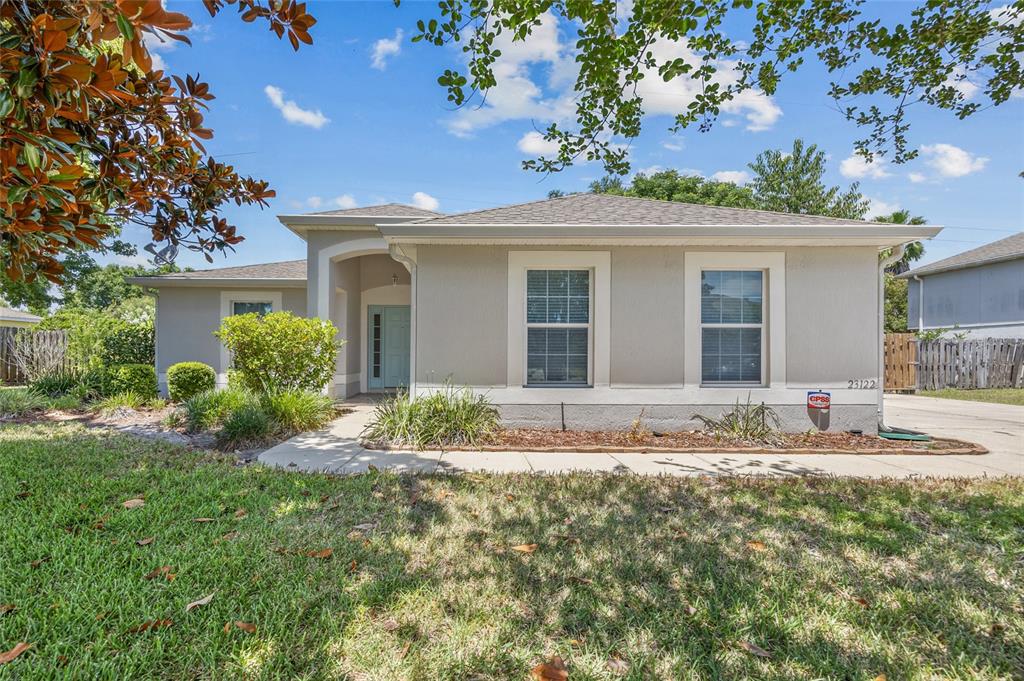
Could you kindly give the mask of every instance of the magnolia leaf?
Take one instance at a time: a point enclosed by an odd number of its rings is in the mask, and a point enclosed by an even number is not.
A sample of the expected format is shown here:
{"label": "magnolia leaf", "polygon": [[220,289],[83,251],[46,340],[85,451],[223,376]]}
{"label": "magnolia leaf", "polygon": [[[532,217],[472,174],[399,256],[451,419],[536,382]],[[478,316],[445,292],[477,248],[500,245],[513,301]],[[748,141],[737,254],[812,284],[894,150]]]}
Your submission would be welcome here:
{"label": "magnolia leaf", "polygon": [[199,518],[195,518],[194,517],[193,522],[198,523],[205,523],[214,522],[214,518],[206,517],[201,517]]}
{"label": "magnolia leaf", "polygon": [[303,554],[308,557],[318,559],[327,559],[331,557],[333,553],[333,548],[326,548],[318,551],[308,551]]}
{"label": "magnolia leaf", "polygon": [[535,681],[566,681],[568,678],[568,669],[561,657],[555,655],[550,658],[548,662],[539,664],[531,669],[531,678]]}
{"label": "magnolia leaf", "polygon": [[185,610],[186,613],[196,608],[209,604],[212,600],[215,594],[215,592],[204,597],[190,603],[186,605]]}
{"label": "magnolia leaf", "polygon": [[243,508],[238,508],[234,514],[234,519],[241,519],[247,517],[247,510]]}
{"label": "magnolia leaf", "polygon": [[510,548],[515,551],[528,554],[531,554],[537,550],[539,544],[533,543],[531,544],[525,544],[517,545]]}
{"label": "magnolia leaf", "polygon": [[121,504],[126,509],[133,509],[143,507],[145,503],[144,499],[140,497],[128,499]]}
{"label": "magnolia leaf", "polygon": [[739,646],[748,652],[756,656],[764,658],[772,658],[772,653],[748,641],[740,641]]}
{"label": "magnolia leaf", "polygon": [[746,542],[747,547],[756,552],[762,552],[767,550],[767,546],[762,542],[754,540]]}
{"label": "magnolia leaf", "polygon": [[159,619],[155,620],[149,620],[128,630],[129,633],[143,633],[150,630],[169,627],[173,626],[173,621],[169,619]]}
{"label": "magnolia leaf", "polygon": [[155,540],[155,536],[151,536],[136,541],[137,546],[146,546],[152,544]]}
{"label": "magnolia leaf", "polygon": [[24,642],[19,642],[11,649],[5,652],[0,653],[0,665],[9,663],[33,646],[31,644]]}
{"label": "magnolia leaf", "polygon": [[169,575],[171,570],[172,570],[172,566],[168,565],[164,565],[155,569],[142,577],[146,580],[151,580],[162,575]]}
{"label": "magnolia leaf", "polygon": [[235,621],[226,623],[223,629],[224,633],[229,633],[231,631],[232,627],[240,629],[250,634],[254,634],[256,631],[255,625],[242,621]]}
{"label": "magnolia leaf", "polygon": [[10,604],[0,604],[0,616],[4,615],[17,610],[17,606]]}

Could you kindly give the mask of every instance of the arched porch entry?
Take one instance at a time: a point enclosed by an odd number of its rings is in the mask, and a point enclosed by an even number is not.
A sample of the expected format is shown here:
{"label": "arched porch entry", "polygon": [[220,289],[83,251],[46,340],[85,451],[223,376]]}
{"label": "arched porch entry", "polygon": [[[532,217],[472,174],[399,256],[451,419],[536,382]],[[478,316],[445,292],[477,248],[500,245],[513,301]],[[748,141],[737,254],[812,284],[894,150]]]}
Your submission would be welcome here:
{"label": "arched porch entry", "polygon": [[402,387],[411,389],[414,370],[415,311],[414,306],[415,263],[401,252],[393,253],[382,238],[350,238],[321,248],[316,255],[317,268],[310,268],[309,299],[311,314],[331,320],[339,329],[339,339],[345,341],[338,356],[332,395],[339,397],[348,397],[361,392],[385,391]]}

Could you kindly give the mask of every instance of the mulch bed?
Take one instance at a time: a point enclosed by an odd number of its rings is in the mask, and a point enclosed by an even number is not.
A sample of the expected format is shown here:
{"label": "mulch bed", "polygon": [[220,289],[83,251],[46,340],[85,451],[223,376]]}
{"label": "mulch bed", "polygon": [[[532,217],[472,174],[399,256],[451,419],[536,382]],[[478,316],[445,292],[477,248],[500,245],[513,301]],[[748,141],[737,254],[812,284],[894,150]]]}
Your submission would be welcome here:
{"label": "mulch bed", "polygon": [[[952,439],[934,438],[929,442],[890,440],[873,435],[860,435],[844,432],[820,433],[778,433],[779,446],[718,437],[703,431],[686,431],[654,434],[650,433],[637,437],[626,431],[565,431],[534,429],[501,429],[476,446],[466,445],[443,447],[450,451],[510,451],[600,453],[627,452],[648,453],[686,453],[809,454],[851,453],[868,454],[972,454],[985,454],[988,450],[976,444]],[[367,448],[394,449],[411,449],[406,447],[386,447],[377,443],[363,442]]]}

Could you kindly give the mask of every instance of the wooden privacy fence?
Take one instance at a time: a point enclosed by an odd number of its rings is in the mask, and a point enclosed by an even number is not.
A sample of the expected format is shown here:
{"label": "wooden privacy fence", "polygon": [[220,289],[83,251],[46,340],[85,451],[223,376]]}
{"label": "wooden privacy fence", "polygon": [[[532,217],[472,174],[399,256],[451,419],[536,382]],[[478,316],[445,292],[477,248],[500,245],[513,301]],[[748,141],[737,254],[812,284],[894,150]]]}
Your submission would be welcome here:
{"label": "wooden privacy fence", "polygon": [[1024,388],[1024,339],[981,339],[960,341],[948,340],[918,341],[917,387],[921,390],[935,390],[945,388]]}
{"label": "wooden privacy fence", "polygon": [[909,333],[886,333],[884,341],[884,390],[892,392],[900,392],[913,391],[917,389],[917,339],[915,334]]}
{"label": "wooden privacy fence", "polygon": [[38,362],[48,361],[64,368],[70,368],[70,360],[67,355],[68,333],[64,330],[53,330],[39,331],[21,328],[0,327],[0,384],[22,384],[28,380],[16,358],[16,348],[20,347],[24,353],[30,354],[36,358]]}

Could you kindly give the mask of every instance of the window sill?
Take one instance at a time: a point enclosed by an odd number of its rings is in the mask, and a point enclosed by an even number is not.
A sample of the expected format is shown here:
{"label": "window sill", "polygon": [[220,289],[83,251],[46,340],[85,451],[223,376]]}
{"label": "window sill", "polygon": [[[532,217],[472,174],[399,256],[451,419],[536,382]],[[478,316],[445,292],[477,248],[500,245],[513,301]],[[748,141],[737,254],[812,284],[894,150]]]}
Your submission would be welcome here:
{"label": "window sill", "polygon": [[525,389],[535,390],[540,389],[554,389],[558,390],[573,389],[593,389],[593,384],[579,384],[525,384],[521,387]]}

